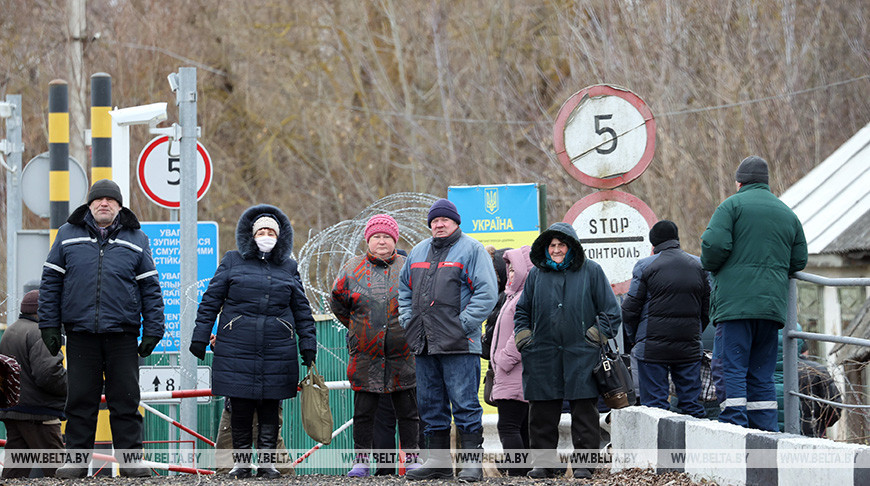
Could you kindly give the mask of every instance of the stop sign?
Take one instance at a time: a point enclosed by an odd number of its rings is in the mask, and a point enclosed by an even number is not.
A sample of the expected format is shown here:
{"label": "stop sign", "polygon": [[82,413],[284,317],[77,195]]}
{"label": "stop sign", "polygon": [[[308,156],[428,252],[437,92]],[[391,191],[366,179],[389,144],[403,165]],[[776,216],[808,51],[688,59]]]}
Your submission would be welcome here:
{"label": "stop sign", "polygon": [[658,221],[655,214],[645,203],[635,196],[624,192],[611,190],[597,192],[578,201],[565,215],[564,222],[571,224],[577,233],[585,252],[586,257],[600,264],[616,294],[628,293],[634,265],[639,259],[650,255],[653,249],[648,236],[650,228]]}

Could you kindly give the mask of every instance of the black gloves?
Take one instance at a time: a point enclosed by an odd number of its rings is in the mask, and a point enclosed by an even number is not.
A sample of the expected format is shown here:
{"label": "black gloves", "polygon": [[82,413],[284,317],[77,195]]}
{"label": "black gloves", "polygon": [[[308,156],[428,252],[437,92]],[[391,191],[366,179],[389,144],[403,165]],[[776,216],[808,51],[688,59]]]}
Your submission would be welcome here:
{"label": "black gloves", "polygon": [[531,340],[531,330],[527,329],[523,329],[516,333],[515,334],[515,343],[518,351],[522,352],[523,348],[528,345]]}
{"label": "black gloves", "polygon": [[195,341],[190,344],[189,350],[192,354],[201,360],[205,358],[206,350],[208,343],[204,342],[197,342]]}
{"label": "black gloves", "polygon": [[314,350],[310,350],[306,349],[301,351],[302,359],[302,364],[307,367],[311,366],[315,363],[316,351]]}
{"label": "black gloves", "polygon": [[140,357],[146,357],[152,354],[153,351],[157,344],[161,341],[161,337],[151,336],[143,336],[140,344],[138,347],[138,353]]}
{"label": "black gloves", "polygon": [[61,331],[59,327],[51,327],[49,328],[42,328],[40,329],[43,340],[48,350],[52,356],[56,356],[60,350],[62,343]]}

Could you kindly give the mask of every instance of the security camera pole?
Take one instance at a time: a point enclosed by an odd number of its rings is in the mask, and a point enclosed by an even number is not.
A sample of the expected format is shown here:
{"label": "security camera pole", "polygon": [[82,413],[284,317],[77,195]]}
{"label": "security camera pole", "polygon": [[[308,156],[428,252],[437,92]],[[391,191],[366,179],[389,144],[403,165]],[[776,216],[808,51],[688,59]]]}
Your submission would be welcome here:
{"label": "security camera pole", "polygon": [[[194,327],[197,308],[197,116],[197,82],[196,69],[191,67],[181,67],[176,78],[174,73],[170,75],[170,84],[176,92],[176,103],[179,108],[179,119],[181,127],[180,150],[180,275],[181,279],[180,320],[181,343],[179,360],[182,389],[187,390],[197,388],[196,359],[188,350]],[[195,398],[182,399],[180,413],[181,423],[191,425],[197,424],[197,404]]]}
{"label": "security camera pole", "polygon": [[131,206],[130,191],[129,149],[130,125],[136,125],[147,124],[154,129],[159,122],[167,119],[166,108],[167,103],[161,102],[147,105],[137,106],[114,110],[109,112],[111,119],[111,146],[112,176],[114,181],[119,185],[123,200],[129,201],[127,206]]}

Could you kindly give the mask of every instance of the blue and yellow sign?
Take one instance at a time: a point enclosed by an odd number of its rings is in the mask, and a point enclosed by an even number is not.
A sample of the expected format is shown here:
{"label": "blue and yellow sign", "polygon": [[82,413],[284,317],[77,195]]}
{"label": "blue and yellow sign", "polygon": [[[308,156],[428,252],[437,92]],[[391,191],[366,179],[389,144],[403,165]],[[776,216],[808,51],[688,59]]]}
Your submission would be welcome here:
{"label": "blue and yellow sign", "polygon": [[448,188],[448,199],[456,205],[462,220],[461,230],[485,245],[492,245],[498,248],[517,248],[523,245],[531,245],[540,232],[539,200],[538,189],[534,183],[524,184],[466,186],[452,186]]}

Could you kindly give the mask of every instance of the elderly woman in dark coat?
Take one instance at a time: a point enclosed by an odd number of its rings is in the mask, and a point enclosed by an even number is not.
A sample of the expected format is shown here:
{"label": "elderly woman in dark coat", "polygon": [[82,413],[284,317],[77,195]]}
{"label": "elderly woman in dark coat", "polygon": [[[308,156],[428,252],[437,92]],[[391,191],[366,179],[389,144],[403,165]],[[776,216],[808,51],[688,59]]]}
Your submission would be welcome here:
{"label": "elderly woman in dark coat", "polygon": [[[237,250],[226,252],[199,305],[190,351],[203,360],[214,322],[218,318],[213,365],[212,389],[213,395],[230,397],[232,401],[232,441],[234,450],[249,450],[252,446],[253,414],[257,412],[259,425],[257,449],[274,452],[279,431],[278,418],[280,400],[296,396],[299,373],[297,361],[297,346],[304,366],[312,366],[316,355],[316,330],[310,307],[303,290],[295,261],[290,257],[293,243],[293,232],[289,219],[279,208],[268,205],[258,205],[247,209],[240,218],[236,231]],[[269,479],[280,476],[268,454],[261,453],[257,476]],[[251,477],[251,464],[240,456],[233,459],[236,465],[230,472],[231,478]]]}
{"label": "elderly woman in dark coat", "polygon": [[416,401],[415,359],[405,338],[405,333],[398,320],[398,301],[399,275],[406,258],[397,254],[398,224],[391,216],[384,214],[371,216],[363,233],[368,247],[366,253],[350,259],[340,270],[332,289],[330,306],[336,318],[348,328],[348,345],[350,356],[347,374],[354,392],[354,446],[357,453],[354,466],[348,473],[349,478],[370,476],[369,454],[373,444],[374,419],[381,394],[387,394],[391,399],[398,421],[401,446],[408,455],[409,468],[417,468],[418,428],[419,419]]}
{"label": "elderly woman in dark coat", "polygon": [[[536,478],[555,477],[565,472],[555,465],[555,451],[558,441],[558,426],[563,400],[568,400],[571,408],[573,445],[576,450],[599,450],[600,435],[597,402],[599,394],[591,373],[599,358],[598,346],[587,341],[584,336],[593,327],[603,335],[611,337],[621,322],[620,307],[604,272],[596,262],[587,259],[574,229],[568,223],[554,223],[537,238],[531,248],[530,259],[535,267],[529,273],[514,316],[516,344],[522,356],[524,398],[530,402],[530,445],[535,452],[533,468],[527,475]],[[590,478],[593,470],[576,464],[573,473],[575,478]]]}

